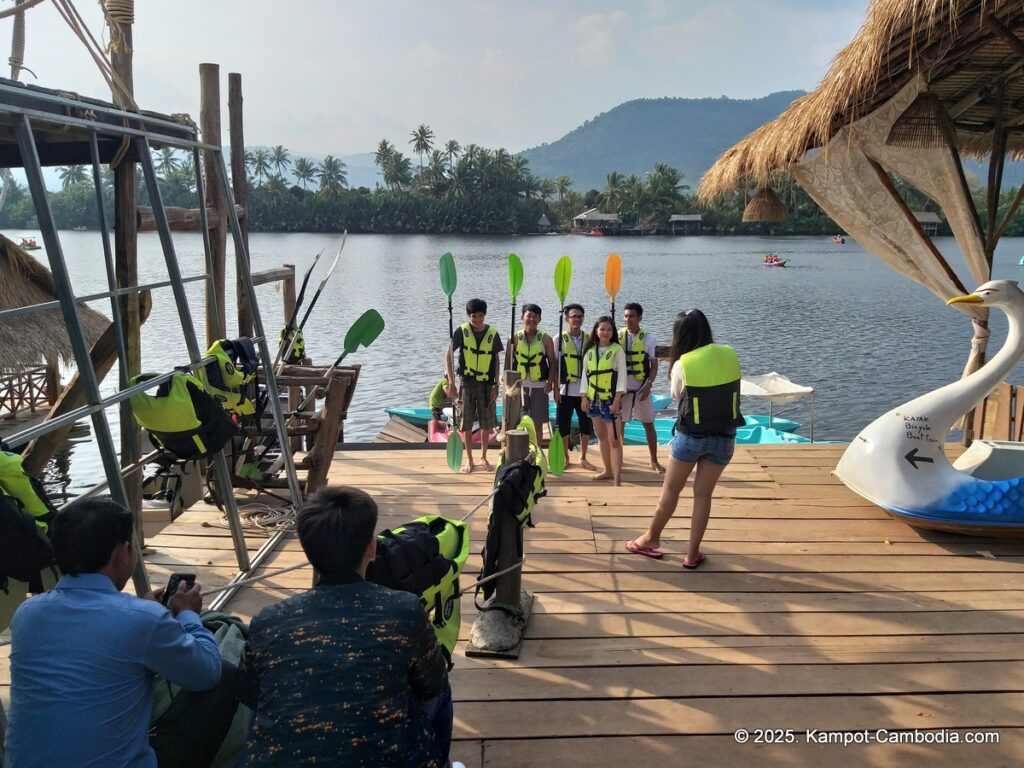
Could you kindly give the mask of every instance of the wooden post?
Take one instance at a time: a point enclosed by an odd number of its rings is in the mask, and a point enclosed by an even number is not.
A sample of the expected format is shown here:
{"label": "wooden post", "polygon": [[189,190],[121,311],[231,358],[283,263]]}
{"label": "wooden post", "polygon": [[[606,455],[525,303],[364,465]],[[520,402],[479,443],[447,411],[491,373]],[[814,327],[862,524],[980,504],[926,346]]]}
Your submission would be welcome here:
{"label": "wooden post", "polygon": [[[497,571],[509,568],[519,560],[519,554],[522,550],[523,528],[511,515],[504,515],[498,521],[500,528],[499,540],[500,546],[498,554]],[[521,608],[522,568],[516,568],[497,578],[495,598],[498,603],[512,607],[518,612]],[[504,450],[506,464],[518,461],[525,457],[529,450],[529,434],[525,431],[519,429],[506,432]]]}
{"label": "wooden post", "polygon": [[[225,306],[225,273],[227,217],[224,199],[225,190],[221,184],[217,169],[219,159],[216,152],[204,149],[202,154],[205,194],[205,200],[202,204],[217,210],[216,218],[212,220],[210,237],[212,257],[213,279],[206,284],[206,340],[208,346],[218,339],[224,338],[226,331]],[[199,66],[201,93],[200,130],[202,142],[218,147],[222,147],[221,130],[219,76],[219,65],[204,62]]]}
{"label": "wooden post", "polygon": [[[228,99],[229,119],[230,157],[233,190],[235,203],[245,209],[249,206],[247,200],[248,195],[245,159],[243,125],[243,104],[241,78],[240,73],[229,73],[228,79],[229,93]],[[242,275],[242,270],[237,268],[238,263],[241,259],[248,258],[248,217],[239,220],[245,250],[244,254],[236,252],[236,294],[238,303],[238,332],[240,337],[251,337],[253,333],[253,322],[251,298],[248,294]]]}
{"label": "wooden post", "polygon": [[[115,273],[118,286],[122,288],[138,285],[136,209],[137,205],[137,176],[135,162],[122,160],[114,169],[114,239]],[[131,21],[108,15],[111,29],[111,40],[118,43],[111,46],[111,67],[118,80],[129,94],[133,94],[133,31]],[[136,294],[129,294],[121,298],[122,331],[125,343],[126,358],[124,362],[125,374],[129,380],[141,372],[140,309],[140,297]],[[125,401],[119,406],[121,452],[121,466],[134,464],[141,456],[141,431],[134,420],[129,402]],[[142,474],[137,472],[123,481],[129,506],[135,517],[135,525],[140,546],[144,546],[143,522],[141,513],[142,501]],[[134,107],[119,88],[112,88],[113,102],[126,110]],[[135,579],[136,590],[140,590],[140,580],[137,573]]]}
{"label": "wooden post", "polygon": [[[283,316],[286,323],[296,306],[296,295],[294,271],[294,265],[285,264],[285,268],[290,268],[292,272],[291,276],[282,280]],[[290,386],[288,390],[288,403],[289,411],[297,410],[302,400],[302,391],[300,387]],[[294,452],[302,449],[303,440],[299,436],[292,438],[291,445]]]}
{"label": "wooden post", "polygon": [[315,434],[315,442],[308,456],[308,470],[305,488],[306,498],[326,484],[327,476],[334,454],[341,426],[349,379],[338,371],[333,371],[327,376],[325,402],[321,412],[320,427]]}

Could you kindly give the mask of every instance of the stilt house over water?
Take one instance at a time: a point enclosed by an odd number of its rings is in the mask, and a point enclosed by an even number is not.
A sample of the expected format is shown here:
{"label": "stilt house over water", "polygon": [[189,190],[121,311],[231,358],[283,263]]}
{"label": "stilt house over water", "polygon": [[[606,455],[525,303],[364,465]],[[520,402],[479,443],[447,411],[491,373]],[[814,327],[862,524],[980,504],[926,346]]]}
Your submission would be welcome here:
{"label": "stilt house over water", "polygon": [[[793,102],[787,110],[725,152],[702,179],[698,198],[706,203],[744,187],[768,188],[788,172],[844,230],[875,256],[945,301],[991,279],[994,249],[1024,197],[1023,186],[1006,212],[999,210],[1005,160],[1024,156],[1024,77],[1024,5],[1005,0],[873,0],[857,37],[839,53],[818,88]],[[900,177],[939,204],[968,266],[969,276],[961,277],[923,228],[891,180],[890,174]],[[965,374],[974,371],[984,362],[988,338],[988,311],[985,307],[957,304],[974,322],[974,336]],[[985,210],[978,216],[963,171],[961,157],[989,160]]]}

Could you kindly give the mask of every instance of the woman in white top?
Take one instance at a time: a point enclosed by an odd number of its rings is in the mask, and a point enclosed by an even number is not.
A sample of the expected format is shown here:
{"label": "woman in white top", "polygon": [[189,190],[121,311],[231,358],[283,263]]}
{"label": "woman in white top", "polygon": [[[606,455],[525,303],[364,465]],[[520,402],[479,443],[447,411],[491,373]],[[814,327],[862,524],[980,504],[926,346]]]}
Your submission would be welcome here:
{"label": "woman in white top", "polygon": [[583,349],[584,362],[581,383],[581,406],[592,417],[598,436],[604,471],[592,479],[597,480],[613,479],[615,486],[621,485],[622,463],[622,422],[618,417],[621,407],[621,399],[626,390],[626,357],[621,345],[616,341],[617,335],[613,319],[608,316],[601,316],[597,321]]}

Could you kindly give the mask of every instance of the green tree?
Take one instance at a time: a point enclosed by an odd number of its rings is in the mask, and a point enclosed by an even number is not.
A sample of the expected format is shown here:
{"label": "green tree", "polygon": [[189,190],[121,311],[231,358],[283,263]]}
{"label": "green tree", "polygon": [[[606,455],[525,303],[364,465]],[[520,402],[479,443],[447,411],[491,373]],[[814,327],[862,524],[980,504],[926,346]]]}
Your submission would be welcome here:
{"label": "green tree", "polygon": [[411,161],[400,152],[394,152],[387,160],[382,170],[385,185],[393,191],[399,191],[409,186],[413,180]]}
{"label": "green tree", "polygon": [[304,190],[308,188],[308,184],[317,178],[318,173],[317,168],[307,157],[301,157],[295,160],[293,172],[297,180]]}
{"label": "green tree", "polygon": [[290,166],[292,162],[288,151],[283,145],[275,145],[271,151],[271,162],[275,168],[279,176],[283,176],[283,172]]}
{"label": "green tree", "polygon": [[320,192],[328,196],[333,196],[339,194],[347,184],[346,164],[331,155],[327,155],[320,164],[318,171],[320,183]]}
{"label": "green tree", "polygon": [[609,212],[619,211],[622,195],[622,189],[624,180],[621,173],[614,171],[607,175],[605,189],[600,195],[599,200],[599,204],[602,210]]}
{"label": "green tree", "polygon": [[445,146],[445,153],[449,169],[453,168],[455,160],[458,158],[461,151],[461,146],[457,140],[452,139],[447,142]]}
{"label": "green tree", "polygon": [[427,125],[421,124],[418,128],[411,132],[411,138],[409,143],[413,146],[414,152],[420,157],[420,168],[423,169],[423,156],[431,151],[433,145],[434,133]]}
{"label": "green tree", "polygon": [[262,184],[263,178],[269,174],[271,166],[271,154],[266,148],[259,148],[251,153],[251,168],[259,184]]}
{"label": "green tree", "polygon": [[174,149],[164,147],[157,152],[154,164],[156,172],[166,179],[177,170],[181,167],[181,161],[177,157]]}
{"label": "green tree", "polygon": [[84,165],[74,165],[72,166],[64,166],[59,169],[58,174],[63,189],[67,189],[69,186],[83,182],[88,181],[90,177]]}

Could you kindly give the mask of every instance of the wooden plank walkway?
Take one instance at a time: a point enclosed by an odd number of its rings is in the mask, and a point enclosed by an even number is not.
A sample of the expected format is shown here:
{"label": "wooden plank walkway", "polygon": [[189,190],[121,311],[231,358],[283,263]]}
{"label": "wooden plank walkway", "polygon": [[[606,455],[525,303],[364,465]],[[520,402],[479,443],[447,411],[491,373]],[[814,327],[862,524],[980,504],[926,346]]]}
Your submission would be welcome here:
{"label": "wooden plank walkway", "polygon": [[[664,562],[626,554],[622,543],[644,529],[659,495],[661,478],[644,469],[646,449],[627,447],[624,487],[592,482],[578,467],[551,481],[526,538],[524,585],[536,598],[519,661],[468,659],[459,650],[451,679],[457,708],[453,757],[474,768],[514,768],[546,764],[602,766],[708,764],[891,766],[936,761],[948,766],[1015,766],[1024,762],[1024,547],[1020,542],[917,531],[849,492],[829,474],[844,449],[842,445],[740,446],[721,483],[703,547],[709,559],[698,572],[680,569],[688,532],[690,490],[664,536]],[[377,498],[383,528],[432,512],[461,518],[488,492],[490,476],[450,474],[439,450],[342,451],[332,467],[330,482],[357,485]],[[197,506],[148,541],[153,550],[147,557],[155,585],[177,568],[197,570],[204,585],[224,584],[234,573],[234,554],[215,510]],[[228,608],[245,617],[310,585],[304,568],[240,590]],[[264,565],[267,570],[304,561],[297,540],[289,537]],[[476,574],[486,525],[486,509],[470,518],[474,550],[466,572]],[[870,743],[809,743],[806,731],[841,732]],[[878,743],[876,730],[924,729],[906,743]],[[781,729],[782,743],[753,743],[757,729]],[[463,641],[477,612],[469,595],[463,601]],[[977,731],[996,732],[999,743],[964,743]],[[751,732],[751,742],[738,744],[733,735],[740,728]],[[252,552],[266,539],[254,533],[247,538]],[[9,682],[2,664],[0,687]]]}

